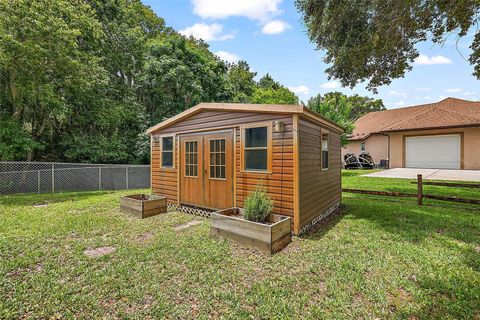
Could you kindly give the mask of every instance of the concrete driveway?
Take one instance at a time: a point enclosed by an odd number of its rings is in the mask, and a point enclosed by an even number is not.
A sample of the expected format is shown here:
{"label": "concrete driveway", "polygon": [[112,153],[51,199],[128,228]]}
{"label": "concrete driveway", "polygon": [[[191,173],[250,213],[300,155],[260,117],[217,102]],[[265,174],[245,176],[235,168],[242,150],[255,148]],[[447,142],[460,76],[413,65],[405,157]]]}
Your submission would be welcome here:
{"label": "concrete driveway", "polygon": [[455,170],[433,169],[423,169],[401,168],[394,168],[396,169],[391,169],[363,175],[367,177],[399,178],[412,179],[416,179],[418,174],[423,174],[423,179],[436,180],[444,180],[467,181],[471,181],[480,182],[480,170]]}

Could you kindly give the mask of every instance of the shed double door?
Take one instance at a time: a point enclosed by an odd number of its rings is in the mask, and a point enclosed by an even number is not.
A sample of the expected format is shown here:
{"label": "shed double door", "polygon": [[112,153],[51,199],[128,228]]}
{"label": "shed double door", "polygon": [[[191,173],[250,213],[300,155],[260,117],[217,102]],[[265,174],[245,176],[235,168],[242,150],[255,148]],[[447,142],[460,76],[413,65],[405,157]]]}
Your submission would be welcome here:
{"label": "shed double door", "polygon": [[233,207],[233,172],[234,168],[233,153],[233,134],[232,130],[194,135],[184,135],[180,136],[180,202],[184,204],[213,209],[221,209]]}

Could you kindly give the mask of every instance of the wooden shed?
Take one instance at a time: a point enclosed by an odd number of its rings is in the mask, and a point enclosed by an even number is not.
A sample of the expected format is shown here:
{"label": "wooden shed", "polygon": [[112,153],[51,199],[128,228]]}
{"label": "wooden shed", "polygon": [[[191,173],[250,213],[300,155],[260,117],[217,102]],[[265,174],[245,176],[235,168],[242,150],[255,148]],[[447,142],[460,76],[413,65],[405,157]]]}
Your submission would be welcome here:
{"label": "wooden shed", "polygon": [[208,103],[201,103],[148,129],[151,139],[151,181],[152,193],[165,196],[171,205],[212,209],[223,209],[237,206],[242,208],[244,199],[257,184],[264,185],[274,201],[274,213],[292,217],[294,233],[299,233],[336,209],[341,199],[341,153],[340,134],[344,129],[301,105],[279,105]]}

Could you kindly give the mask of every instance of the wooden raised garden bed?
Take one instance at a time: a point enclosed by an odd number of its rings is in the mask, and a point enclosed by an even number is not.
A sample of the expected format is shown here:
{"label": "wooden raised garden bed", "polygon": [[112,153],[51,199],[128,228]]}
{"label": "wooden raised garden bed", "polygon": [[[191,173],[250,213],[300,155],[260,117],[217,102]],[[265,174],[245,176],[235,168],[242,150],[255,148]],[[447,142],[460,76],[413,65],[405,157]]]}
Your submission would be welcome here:
{"label": "wooden raised garden bed", "polygon": [[211,213],[212,222],[211,229],[211,235],[228,239],[249,247],[272,253],[278,252],[291,242],[291,218],[275,214],[270,214],[268,221],[265,223],[260,223],[247,220],[243,218],[243,209],[239,208],[231,208]]}
{"label": "wooden raised garden bed", "polygon": [[167,199],[164,197],[148,195],[149,194],[135,194],[121,197],[120,202],[120,210],[123,212],[130,213],[137,217],[141,219],[157,215],[163,213],[167,212]]}

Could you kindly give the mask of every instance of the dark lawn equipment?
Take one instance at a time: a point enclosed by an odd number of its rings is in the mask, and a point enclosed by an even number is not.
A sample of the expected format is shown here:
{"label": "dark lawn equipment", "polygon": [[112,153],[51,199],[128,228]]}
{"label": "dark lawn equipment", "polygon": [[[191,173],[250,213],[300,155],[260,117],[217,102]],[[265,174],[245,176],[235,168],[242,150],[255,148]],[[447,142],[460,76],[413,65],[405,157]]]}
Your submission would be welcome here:
{"label": "dark lawn equipment", "polygon": [[358,157],[354,154],[352,153],[348,153],[344,156],[345,168],[346,169],[372,169],[376,166],[375,165],[374,161],[370,154],[366,153],[361,153]]}
{"label": "dark lawn equipment", "polygon": [[373,159],[370,154],[365,152],[366,153],[362,153],[358,156],[358,160],[360,163],[362,168],[365,169],[374,169],[375,165],[375,163]]}
{"label": "dark lawn equipment", "polygon": [[351,153],[348,153],[344,155],[345,169],[359,169],[361,168],[361,164],[355,154]]}

